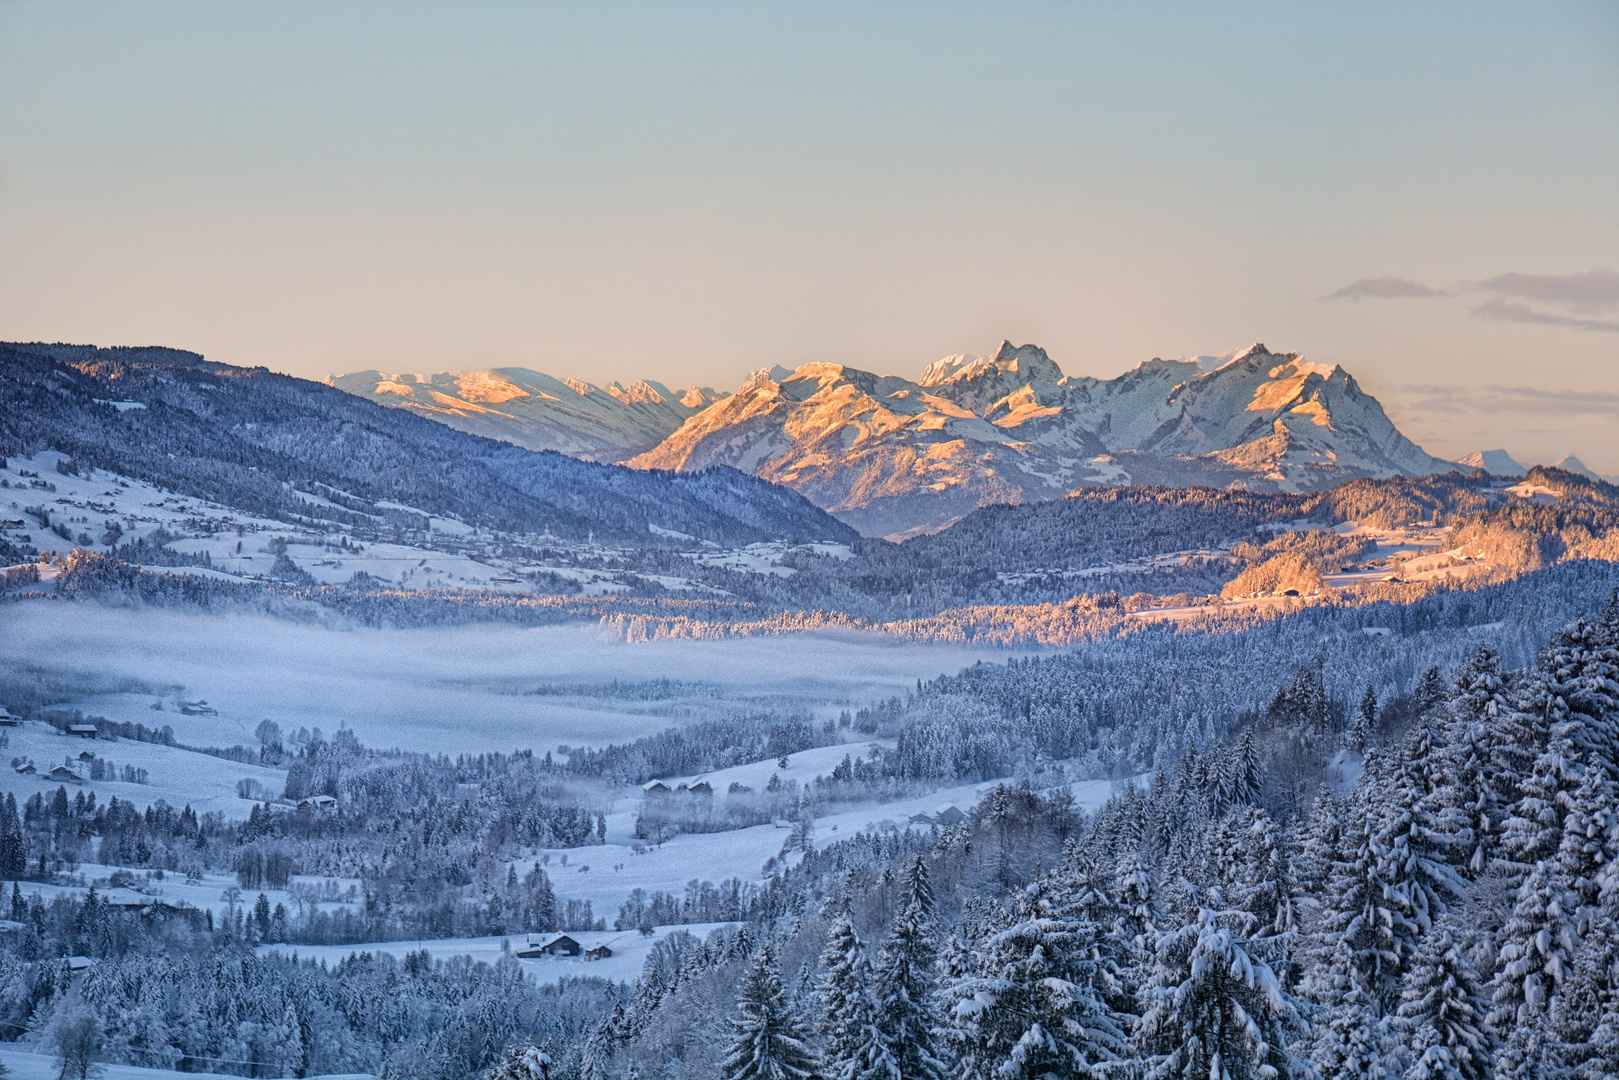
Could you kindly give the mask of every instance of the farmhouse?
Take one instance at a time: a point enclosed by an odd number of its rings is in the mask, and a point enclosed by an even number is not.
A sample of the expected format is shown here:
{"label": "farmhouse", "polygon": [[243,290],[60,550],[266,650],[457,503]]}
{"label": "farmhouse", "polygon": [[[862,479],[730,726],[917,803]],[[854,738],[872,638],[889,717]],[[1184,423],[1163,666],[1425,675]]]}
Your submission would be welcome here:
{"label": "farmhouse", "polygon": [[517,951],[515,955],[520,958],[531,959],[546,956],[581,956],[582,948],[576,940],[564,934],[556,934],[538,942],[530,941],[524,948]]}
{"label": "farmhouse", "polygon": [[612,956],[612,952],[611,948],[604,944],[586,949],[583,954],[584,960],[588,962],[600,960],[608,958]]}
{"label": "farmhouse", "polygon": [[59,765],[52,768],[47,778],[56,782],[82,784],[84,779],[64,765]]}
{"label": "farmhouse", "polygon": [[98,734],[97,727],[93,724],[69,724],[66,729],[66,734],[82,738],[95,739]]}
{"label": "farmhouse", "polygon": [[330,795],[322,794],[305,798],[297,802],[296,808],[300,810],[313,811],[328,811],[335,810],[337,803],[336,798]]}
{"label": "farmhouse", "polygon": [[10,712],[4,707],[0,705],[0,726],[18,726],[21,722],[21,718]]}

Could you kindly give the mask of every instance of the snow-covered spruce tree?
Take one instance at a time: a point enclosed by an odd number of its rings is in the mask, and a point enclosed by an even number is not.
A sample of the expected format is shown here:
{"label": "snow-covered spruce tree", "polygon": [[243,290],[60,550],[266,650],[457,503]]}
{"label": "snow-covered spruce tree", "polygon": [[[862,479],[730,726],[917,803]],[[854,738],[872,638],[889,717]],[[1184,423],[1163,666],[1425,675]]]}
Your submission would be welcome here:
{"label": "snow-covered spruce tree", "polygon": [[[1382,862],[1378,876],[1398,895],[1417,934],[1426,934],[1453,901],[1460,898],[1467,887],[1455,867],[1465,859],[1465,842],[1459,837],[1456,819],[1445,812],[1456,799],[1448,786],[1433,748],[1432,729],[1422,725],[1398,749],[1391,767],[1380,779],[1370,798],[1382,817],[1374,840]],[[1416,951],[1415,934],[1400,935],[1402,961]]]}
{"label": "snow-covered spruce tree", "polygon": [[1241,912],[1217,913],[1205,908],[1185,927],[1158,935],[1153,973],[1141,996],[1144,1010],[1133,1041],[1144,1060],[1147,1080],[1261,1080],[1287,1080],[1309,1077],[1309,1067],[1287,1050],[1288,1044],[1302,1035],[1305,1026],[1295,1002],[1283,989],[1269,966],[1253,955],[1235,927],[1249,919]]}
{"label": "snow-covered spruce tree", "polygon": [[1404,980],[1396,1025],[1409,1062],[1403,1080],[1488,1080],[1493,1036],[1485,1022],[1485,1005],[1477,974],[1447,931],[1440,928],[1426,938]]}
{"label": "snow-covered spruce tree", "polygon": [[1375,1002],[1362,986],[1355,969],[1353,953],[1346,942],[1340,941],[1326,970],[1317,974],[1317,996],[1321,1003],[1315,1017],[1310,1043],[1312,1065],[1322,1080],[1379,1080],[1389,1074],[1384,1061],[1384,1037]]}
{"label": "snow-covered spruce tree", "polygon": [[1598,625],[1580,618],[1553,635],[1540,657],[1538,666],[1545,675],[1552,698],[1552,723],[1577,719],[1567,735],[1582,762],[1604,769],[1611,778],[1619,779],[1619,746],[1615,729],[1619,722],[1619,647]]}
{"label": "snow-covered spruce tree", "polygon": [[1368,683],[1345,739],[1346,748],[1362,754],[1369,745],[1376,726],[1378,711],[1378,702],[1375,689]]}
{"label": "snow-covered spruce tree", "polygon": [[[1393,868],[1386,852],[1366,827],[1372,811],[1364,802],[1365,784],[1346,815],[1339,851],[1322,898],[1322,911],[1308,947],[1309,958],[1318,973],[1329,963],[1340,940],[1347,945],[1356,984],[1370,995],[1380,1016],[1393,1009],[1398,1001],[1400,980],[1420,930],[1411,916],[1407,899],[1386,876]],[[1329,990],[1317,981],[1306,988],[1318,1002]]]}
{"label": "snow-covered spruce tree", "polygon": [[1434,665],[1424,670],[1413,690],[1413,700],[1419,715],[1425,715],[1445,700],[1445,687],[1438,667]]}
{"label": "snow-covered spruce tree", "polygon": [[1619,876],[1617,863],[1603,874],[1603,888],[1598,904],[1588,912],[1586,928],[1575,955],[1573,969],[1553,1003],[1550,1017],[1562,1060],[1574,1077],[1584,1080],[1619,1076]]}
{"label": "snow-covered spruce tree", "polygon": [[877,959],[875,975],[877,1022],[897,1066],[900,1080],[938,1080],[947,1073],[947,1065],[940,1057],[933,1031],[934,1018],[935,952],[931,942],[932,924],[920,898],[913,893],[913,898],[896,919]]}
{"label": "snow-covered spruce tree", "polygon": [[1474,880],[1489,868],[1498,851],[1499,829],[1506,814],[1497,801],[1487,729],[1484,720],[1464,719],[1445,722],[1442,745],[1437,752],[1445,783],[1450,789],[1443,811],[1454,825],[1456,836],[1464,846],[1461,871]]}
{"label": "snow-covered spruce tree", "polygon": [[1596,913],[1603,876],[1615,857],[1615,786],[1604,768],[1587,767],[1579,786],[1564,801],[1563,831],[1556,858],[1559,873],[1565,886],[1574,897],[1576,932],[1584,934]]}
{"label": "snow-covered spruce tree", "polygon": [[1265,778],[1264,760],[1257,743],[1253,727],[1246,727],[1233,750],[1233,796],[1238,803],[1257,803],[1263,789]]}
{"label": "snow-covered spruce tree", "polygon": [[1247,816],[1240,838],[1238,871],[1228,888],[1231,904],[1255,917],[1254,936],[1289,938],[1298,930],[1302,908],[1309,902],[1299,886],[1294,869],[1287,833],[1263,809],[1256,809]]}
{"label": "snow-covered spruce tree", "polygon": [[1037,881],[1018,893],[1010,923],[978,943],[966,972],[951,981],[940,995],[948,1025],[942,1031],[953,1047],[961,1080],[1038,1080],[1101,1077],[1104,1063],[1115,1061],[1126,1046],[1121,1022],[1093,987],[1094,972],[1085,931],[1054,913],[1046,893],[1047,882]]}
{"label": "snow-covered spruce tree", "polygon": [[1338,859],[1344,810],[1327,785],[1322,785],[1317,791],[1309,819],[1304,828],[1295,865],[1300,887],[1306,895],[1319,899],[1325,895],[1330,875]]}
{"label": "snow-covered spruce tree", "polygon": [[1158,908],[1157,892],[1152,869],[1146,858],[1138,850],[1125,855],[1121,862],[1114,883],[1117,894],[1116,902],[1121,912],[1119,927],[1124,936],[1141,947],[1148,947],[1152,942],[1162,915]]}
{"label": "snow-covered spruce tree", "polygon": [[1496,972],[1491,982],[1492,1006],[1488,1023],[1508,1036],[1496,1059],[1495,1074],[1501,1080],[1532,1080],[1541,1076],[1555,1058],[1555,1046],[1548,1027],[1553,1001],[1571,968],[1575,949],[1568,911],[1570,896],[1556,885],[1557,876],[1544,865],[1537,865],[1519,888],[1515,908],[1502,932]]}
{"label": "snow-covered spruce tree", "polygon": [[787,1007],[771,947],[765,942],[755,953],[743,980],[739,995],[740,1017],[732,1022],[735,1033],[732,1044],[722,1063],[722,1073],[726,1080],[807,1080],[818,1076],[817,1063],[807,1046],[800,1026]]}
{"label": "snow-covered spruce tree", "polygon": [[823,1072],[833,1080],[899,1080],[900,1072],[878,1023],[870,964],[853,923],[846,912],[835,919],[820,961],[819,997],[821,1018]]}
{"label": "snow-covered spruce tree", "polygon": [[503,1057],[486,1073],[487,1080],[549,1080],[554,1063],[550,1054],[528,1041],[506,1047]]}

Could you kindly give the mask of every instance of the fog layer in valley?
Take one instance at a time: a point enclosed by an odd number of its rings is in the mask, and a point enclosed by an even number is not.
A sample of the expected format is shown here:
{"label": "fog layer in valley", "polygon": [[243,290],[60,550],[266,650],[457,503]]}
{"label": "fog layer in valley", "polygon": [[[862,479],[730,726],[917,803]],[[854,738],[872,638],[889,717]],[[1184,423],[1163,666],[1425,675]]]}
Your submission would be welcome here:
{"label": "fog layer in valley", "polygon": [[[254,744],[253,729],[266,716],[286,729],[348,726],[368,746],[449,753],[619,741],[661,728],[677,716],[748,707],[819,710],[881,699],[983,659],[1005,661],[1006,652],[950,646],[899,645],[854,634],[626,644],[591,625],[532,628],[492,625],[400,630],[334,629],[250,616],[221,616],[57,603],[9,605],[0,612],[0,664],[86,678],[90,686],[128,680],[151,692],[94,695],[73,703],[87,712],[155,727],[170,724],[181,742],[204,745]],[[557,690],[664,679],[687,684],[653,701]],[[182,715],[177,703],[201,699],[219,715]]]}

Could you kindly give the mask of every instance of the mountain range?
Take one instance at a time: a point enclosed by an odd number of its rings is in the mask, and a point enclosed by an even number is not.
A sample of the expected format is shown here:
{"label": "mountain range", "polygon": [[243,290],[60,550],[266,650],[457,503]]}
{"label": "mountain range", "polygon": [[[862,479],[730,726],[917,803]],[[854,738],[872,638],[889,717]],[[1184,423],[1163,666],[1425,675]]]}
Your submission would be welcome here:
{"label": "mountain range", "polygon": [[1317,491],[1354,478],[1428,474],[1456,469],[1407,440],[1344,369],[1310,363],[1297,353],[1272,353],[1261,344],[1220,357],[1149,361],[1114,379],[1067,376],[1039,346],[1003,343],[992,355],[953,355],[930,365],[916,382],[827,362],[760,370],[729,396],[693,387],[677,396],[655,382],[605,388],[514,369],[409,377],[368,372],[331,378],[332,385],[490,437],[653,469],[683,472],[723,465],[790,487],[866,535],[899,537],[937,530],[982,505],[1047,501],[1084,486],[1131,484],[1196,485],[1278,491]]}
{"label": "mountain range", "polygon": [[710,389],[691,386],[677,394],[658,382],[638,381],[625,386],[615,381],[602,388],[573,378],[558,378],[519,367],[427,375],[389,374],[373,370],[332,376],[327,384],[385,405],[401,408],[470,433],[507,441],[532,450],[553,450],[590,460],[617,462],[654,447],[688,419],[723,396]]}

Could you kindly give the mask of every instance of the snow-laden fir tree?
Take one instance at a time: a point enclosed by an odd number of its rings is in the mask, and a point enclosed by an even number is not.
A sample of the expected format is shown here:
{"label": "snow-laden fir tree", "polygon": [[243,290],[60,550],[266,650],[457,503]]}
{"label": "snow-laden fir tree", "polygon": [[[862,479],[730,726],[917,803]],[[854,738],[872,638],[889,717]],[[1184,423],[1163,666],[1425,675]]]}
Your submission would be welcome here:
{"label": "snow-laden fir tree", "polygon": [[1360,703],[1345,739],[1347,748],[1358,753],[1364,753],[1370,743],[1376,726],[1378,711],[1378,702],[1375,690],[1369,683],[1365,689]]}
{"label": "snow-laden fir tree", "polygon": [[1425,939],[1403,982],[1396,1024],[1408,1063],[1403,1080],[1486,1080],[1490,1073],[1493,1036],[1485,1021],[1485,1003],[1476,971],[1454,942],[1448,930],[1440,928]]}
{"label": "snow-laden fir tree", "polygon": [[900,1080],[899,1068],[878,1025],[878,1012],[869,960],[850,917],[846,911],[834,920],[820,962],[819,998],[821,1019],[823,1073],[832,1080]]}
{"label": "snow-laden fir tree", "polygon": [[1588,911],[1584,933],[1575,955],[1573,968],[1552,1004],[1551,1023],[1563,1063],[1578,1080],[1598,1080],[1619,1076],[1619,872],[1619,864],[1613,864],[1601,875],[1603,887],[1597,905]]}
{"label": "snow-laden fir tree", "polygon": [[1039,880],[1019,892],[1009,923],[980,942],[963,974],[951,981],[940,995],[948,1026],[944,1033],[953,1047],[961,1080],[1045,1080],[1102,1077],[1104,1064],[1117,1060],[1125,1045],[1123,1025],[1093,985],[1097,974],[1088,939],[1095,929],[1080,927],[1056,914],[1047,894],[1048,884]]}
{"label": "snow-laden fir tree", "polygon": [[1490,1025],[1508,1036],[1496,1058],[1495,1075],[1502,1080],[1537,1080],[1556,1058],[1549,1020],[1553,1002],[1572,966],[1575,947],[1568,907],[1572,897],[1557,885],[1557,874],[1545,865],[1537,865],[1519,888],[1514,909],[1502,931],[1497,966],[1491,985]]}
{"label": "snow-laden fir tree", "polygon": [[1287,1049],[1306,1030],[1297,1006],[1266,963],[1254,955],[1236,927],[1249,921],[1244,912],[1217,913],[1204,907],[1187,926],[1157,936],[1152,974],[1140,997],[1143,1009],[1134,1041],[1149,1080],[1288,1080],[1309,1077],[1309,1066]]}
{"label": "snow-laden fir tree", "polygon": [[[1366,790],[1364,783],[1347,814],[1339,844],[1340,851],[1320,900],[1322,909],[1308,950],[1309,960],[1319,973],[1324,971],[1340,941],[1348,947],[1350,967],[1357,985],[1371,997],[1380,1016],[1397,1005],[1400,980],[1419,932],[1406,898],[1387,876],[1394,866],[1366,823],[1373,810],[1364,801]],[[1315,1000],[1322,1000],[1319,984],[1308,987]]]}
{"label": "snow-laden fir tree", "polygon": [[1326,784],[1317,790],[1308,821],[1304,827],[1295,866],[1300,887],[1307,896],[1320,897],[1325,894],[1329,878],[1338,860],[1344,809]]}
{"label": "snow-laden fir tree", "polygon": [[910,866],[905,893],[909,900],[896,919],[882,947],[875,966],[875,990],[878,1025],[898,1070],[899,1080],[940,1080],[947,1072],[947,1064],[941,1059],[933,1031],[935,1023],[934,1000],[936,955],[931,941],[933,892],[924,861],[918,856]]}
{"label": "snow-laden fir tree", "polygon": [[1322,1006],[1317,1009],[1311,1034],[1311,1063],[1322,1080],[1380,1080],[1388,1074],[1384,1059],[1384,1030],[1378,1016],[1376,1004],[1361,984],[1351,949],[1346,941],[1340,941],[1325,972],[1317,975],[1317,996]]}
{"label": "snow-laden fir tree", "polygon": [[1232,794],[1236,801],[1242,803],[1254,803],[1259,799],[1264,785],[1265,775],[1264,760],[1255,736],[1253,726],[1246,727],[1235,745],[1232,758],[1233,772]]}
{"label": "snow-laden fir tree", "polygon": [[550,1054],[526,1041],[508,1046],[503,1056],[487,1073],[487,1080],[550,1080],[554,1063]]}
{"label": "snow-laden fir tree", "polygon": [[728,1080],[806,1080],[819,1076],[814,1056],[808,1048],[800,1025],[787,1006],[771,947],[767,941],[755,953],[744,976],[739,995],[740,1018],[732,1021],[734,1039],[722,1063],[722,1075]]}
{"label": "snow-laden fir tree", "polygon": [[1409,924],[1397,923],[1401,964],[1415,952],[1417,935],[1426,934],[1451,903],[1461,897],[1467,887],[1456,867],[1465,860],[1466,845],[1455,816],[1448,813],[1457,800],[1439,764],[1430,727],[1422,725],[1396,750],[1392,766],[1376,778],[1371,798],[1382,815],[1374,841],[1382,862],[1378,877],[1397,894]]}

